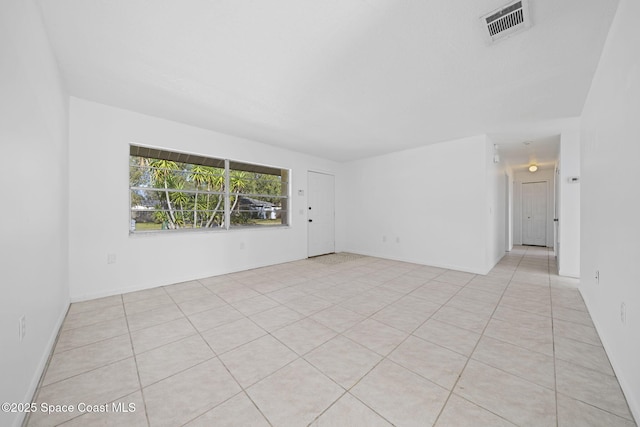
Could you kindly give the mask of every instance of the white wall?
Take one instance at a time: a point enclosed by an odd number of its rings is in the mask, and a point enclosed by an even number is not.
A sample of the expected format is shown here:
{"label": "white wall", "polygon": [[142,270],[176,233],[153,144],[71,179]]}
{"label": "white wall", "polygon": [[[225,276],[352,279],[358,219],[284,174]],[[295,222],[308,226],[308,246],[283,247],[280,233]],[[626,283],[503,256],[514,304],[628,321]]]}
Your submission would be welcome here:
{"label": "white wall", "polygon": [[496,256],[490,248],[488,231],[489,211],[496,202],[488,196],[489,171],[488,144],[486,136],[476,136],[352,162],[344,164],[339,199],[343,206],[343,221],[340,226],[345,235],[341,244],[344,250],[370,255],[484,274],[491,269],[487,260]]}
{"label": "white wall", "polygon": [[[80,300],[173,283],[305,258],[307,254],[306,189],[307,169],[335,173],[336,163],[242,139],[71,97],[70,158],[70,290],[72,300]],[[286,228],[232,230],[228,231],[160,233],[129,235],[128,159],[130,143],[159,147],[179,151],[292,169],[291,227]],[[116,264],[107,264],[107,254],[116,254]],[[305,190],[305,196],[298,196],[298,189]]]}
{"label": "white wall", "polygon": [[487,218],[486,237],[487,247],[485,265],[490,270],[504,256],[506,249],[506,207],[507,203],[505,169],[502,163],[494,163],[494,145],[488,137],[485,145],[486,155],[485,159],[487,171],[486,177],[487,199]]}
{"label": "white wall", "polygon": [[[640,257],[640,189],[640,168],[637,163],[640,156],[640,51],[637,42],[640,38],[640,26],[636,23],[640,12],[640,3],[636,0],[622,0],[613,24],[583,112],[581,132],[581,164],[582,170],[581,191],[581,291],[636,420],[640,421],[640,277],[638,264]],[[626,323],[621,322],[620,305],[626,303]],[[597,285],[594,278],[596,269],[600,271],[600,281]]]}
{"label": "white wall", "polygon": [[514,201],[513,210],[513,224],[514,244],[518,245],[522,245],[522,184],[532,182],[545,182],[547,185],[547,213],[545,234],[547,247],[553,247],[553,229],[554,207],[554,169],[541,168],[533,174],[527,170],[515,172],[513,176],[514,182],[513,187],[514,191],[513,196]]}
{"label": "white wall", "polygon": [[[2,296],[0,300],[0,402],[27,402],[31,400],[69,302],[67,252],[67,143],[68,107],[55,62],[46,38],[38,9],[30,0],[6,0],[0,4],[0,114],[0,140],[2,145],[3,163],[0,173],[0,180],[3,184],[2,199],[2,220],[0,224],[0,263]],[[23,418],[22,414],[0,412],[0,426],[19,425]],[[22,342],[18,335],[18,318],[26,315],[26,334]]]}
{"label": "white wall", "polygon": [[514,211],[514,172],[509,166],[505,170],[505,179],[507,182],[506,186],[507,190],[506,196],[507,200],[505,209],[506,221],[506,236],[505,251],[512,251],[514,243],[514,223],[513,219]]}
{"label": "white wall", "polygon": [[581,182],[570,182],[571,177],[580,177],[581,173],[580,160],[580,135],[577,121],[574,128],[569,127],[562,131],[559,160],[559,180],[560,200],[558,212],[559,223],[558,228],[558,264],[559,274],[563,276],[580,277],[580,234],[581,212],[580,198]]}

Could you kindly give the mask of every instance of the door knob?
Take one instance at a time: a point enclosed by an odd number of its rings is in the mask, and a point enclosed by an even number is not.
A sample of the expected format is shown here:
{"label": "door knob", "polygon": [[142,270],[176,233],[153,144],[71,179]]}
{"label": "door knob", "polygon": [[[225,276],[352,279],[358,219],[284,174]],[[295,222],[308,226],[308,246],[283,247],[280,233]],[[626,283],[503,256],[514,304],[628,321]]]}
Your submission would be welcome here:
{"label": "door knob", "polygon": [[312,219],[308,219],[309,224],[310,223],[314,221]]}

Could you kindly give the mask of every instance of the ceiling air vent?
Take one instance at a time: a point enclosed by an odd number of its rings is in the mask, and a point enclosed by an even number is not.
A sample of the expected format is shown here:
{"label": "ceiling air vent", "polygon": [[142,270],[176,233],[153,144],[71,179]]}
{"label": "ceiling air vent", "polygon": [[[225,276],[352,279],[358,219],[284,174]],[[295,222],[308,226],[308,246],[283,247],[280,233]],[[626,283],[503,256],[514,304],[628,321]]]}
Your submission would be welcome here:
{"label": "ceiling air vent", "polygon": [[487,38],[490,43],[509,37],[529,27],[530,25],[530,19],[527,0],[518,0],[507,5],[499,9],[493,11],[482,17],[482,22],[486,29]]}

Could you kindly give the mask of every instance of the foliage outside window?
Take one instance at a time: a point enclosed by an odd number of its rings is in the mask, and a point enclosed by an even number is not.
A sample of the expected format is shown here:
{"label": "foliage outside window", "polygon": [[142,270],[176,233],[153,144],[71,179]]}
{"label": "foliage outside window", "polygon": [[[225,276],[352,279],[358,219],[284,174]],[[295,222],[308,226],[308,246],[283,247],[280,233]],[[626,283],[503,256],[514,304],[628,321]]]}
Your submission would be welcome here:
{"label": "foliage outside window", "polygon": [[289,196],[288,170],[213,158],[178,153],[132,145],[130,151],[129,176],[130,198],[130,232],[147,231],[200,229],[225,229],[252,226],[259,227],[287,225]]}

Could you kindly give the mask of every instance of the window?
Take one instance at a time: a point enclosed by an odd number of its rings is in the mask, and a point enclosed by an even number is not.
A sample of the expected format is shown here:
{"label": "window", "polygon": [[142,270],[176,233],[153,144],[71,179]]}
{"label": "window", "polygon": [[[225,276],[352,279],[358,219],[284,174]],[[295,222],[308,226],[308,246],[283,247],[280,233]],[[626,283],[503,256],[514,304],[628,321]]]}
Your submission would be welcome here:
{"label": "window", "polygon": [[225,159],[212,158],[131,145],[130,150],[129,177],[130,199],[130,232],[196,229],[224,229],[253,226],[260,227],[288,225],[289,185],[289,170],[238,162]]}

